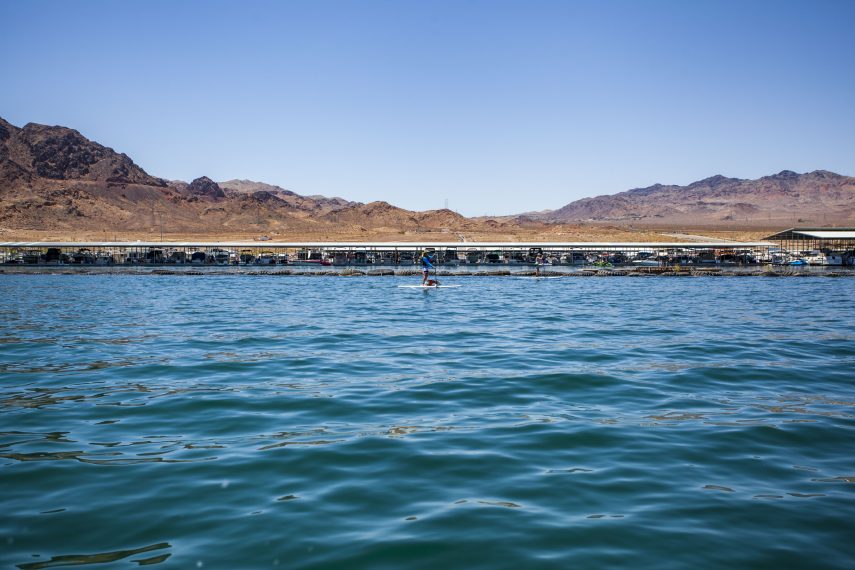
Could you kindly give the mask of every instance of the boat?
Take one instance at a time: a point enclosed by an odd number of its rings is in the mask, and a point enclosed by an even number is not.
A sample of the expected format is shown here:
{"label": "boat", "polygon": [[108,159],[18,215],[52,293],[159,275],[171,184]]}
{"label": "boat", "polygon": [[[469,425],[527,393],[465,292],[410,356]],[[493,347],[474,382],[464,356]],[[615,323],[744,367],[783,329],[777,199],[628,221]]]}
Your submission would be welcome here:
{"label": "boat", "polygon": [[21,259],[21,263],[26,264],[38,264],[43,258],[41,250],[27,250],[22,253]]}
{"label": "boat", "polygon": [[179,264],[183,264],[187,262],[187,256],[185,252],[178,250],[173,250],[165,261],[167,263]]}
{"label": "boat", "polygon": [[4,263],[9,264],[23,264],[23,254],[19,252],[13,252],[9,253],[4,262]]}
{"label": "boat", "polygon": [[722,262],[716,257],[715,252],[711,251],[701,251],[696,255],[697,263],[702,264],[719,264]]}
{"label": "boat", "polygon": [[231,255],[229,251],[222,249],[216,248],[212,250],[213,263],[220,265],[224,265],[229,264],[231,259]]}
{"label": "boat", "polygon": [[271,251],[261,251],[254,261],[255,265],[271,265],[276,263],[275,254]]}
{"label": "boat", "polygon": [[584,253],[579,251],[574,251],[576,252],[571,252],[565,255],[565,262],[571,265],[584,265],[588,263],[587,257]]}
{"label": "boat", "polygon": [[[330,266],[334,263],[319,251],[310,251],[304,250],[297,253],[297,259],[288,259],[288,264],[298,266]],[[366,264],[366,253],[363,251],[357,251],[349,260],[349,264],[357,264],[362,265]]]}
{"label": "boat", "polygon": [[147,263],[158,264],[162,264],[164,261],[164,250],[157,248],[150,248],[146,253],[145,258]]}
{"label": "boat", "polygon": [[71,262],[75,264],[95,264],[95,258],[90,249],[84,248],[80,248],[76,253],[72,254],[71,258]]}
{"label": "boat", "polygon": [[492,264],[503,263],[504,261],[502,252],[497,250],[493,250],[495,251],[488,252],[485,257],[485,262]]}
{"label": "boat", "polygon": [[[295,260],[287,262],[291,265],[298,266],[331,266],[332,262],[326,259],[306,259],[302,260]],[[359,264],[361,263],[355,262],[351,262],[354,263]],[[364,264],[364,260],[363,262],[360,264]]]}
{"label": "boat", "polygon": [[809,253],[804,259],[809,265],[832,266],[839,266],[843,265],[843,257],[841,254],[837,254],[830,252],[826,252],[815,250]]}
{"label": "boat", "polygon": [[111,265],[115,263],[115,259],[112,254],[106,251],[98,251],[95,255],[95,265]]}
{"label": "boat", "polygon": [[460,261],[458,256],[458,252],[456,248],[448,248],[443,252],[442,259],[442,263],[445,265],[459,265]]}

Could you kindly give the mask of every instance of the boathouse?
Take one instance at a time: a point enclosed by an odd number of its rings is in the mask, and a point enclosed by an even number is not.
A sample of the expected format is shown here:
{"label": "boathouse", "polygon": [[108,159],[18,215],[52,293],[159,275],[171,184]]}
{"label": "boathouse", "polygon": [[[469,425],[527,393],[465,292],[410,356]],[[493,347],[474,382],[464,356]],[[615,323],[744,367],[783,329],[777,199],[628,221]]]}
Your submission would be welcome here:
{"label": "boathouse", "polygon": [[850,252],[855,253],[855,228],[791,228],[767,237],[765,241],[777,242],[782,250],[792,252],[802,252],[807,253],[812,251],[831,252]]}

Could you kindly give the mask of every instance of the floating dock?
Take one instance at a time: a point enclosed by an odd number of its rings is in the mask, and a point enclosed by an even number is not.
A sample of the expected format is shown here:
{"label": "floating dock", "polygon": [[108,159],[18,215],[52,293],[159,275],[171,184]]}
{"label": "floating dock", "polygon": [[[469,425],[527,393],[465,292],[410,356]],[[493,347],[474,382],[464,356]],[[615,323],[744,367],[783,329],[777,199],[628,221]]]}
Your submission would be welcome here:
{"label": "floating dock", "polygon": [[[489,267],[511,269],[515,266],[519,269],[540,264],[544,269],[566,267],[664,267],[687,266],[695,267],[785,265],[816,265],[855,266],[855,235],[852,231],[826,230],[803,236],[812,240],[796,241],[795,236],[803,237],[794,228],[758,242],[711,241],[707,242],[405,242],[300,242],[254,241],[167,242],[160,241],[110,242],[85,241],[73,242],[0,242],[0,265],[43,265],[170,266],[184,265],[201,266],[291,266],[295,267],[364,266],[400,268],[417,268],[421,252],[428,250],[435,254],[436,264],[444,269]],[[813,250],[803,250],[808,243]]]}
{"label": "floating dock", "polygon": [[121,264],[272,265],[378,265],[397,266],[418,264],[421,251],[432,251],[440,265],[498,265],[533,264],[539,256],[547,265],[585,265],[599,262],[617,264],[631,263],[655,265],[673,260],[677,263],[691,261],[714,264],[717,260],[751,263],[767,258],[774,244],[767,242],[442,242],[280,242],[268,241],[206,242],[0,242],[0,264]]}

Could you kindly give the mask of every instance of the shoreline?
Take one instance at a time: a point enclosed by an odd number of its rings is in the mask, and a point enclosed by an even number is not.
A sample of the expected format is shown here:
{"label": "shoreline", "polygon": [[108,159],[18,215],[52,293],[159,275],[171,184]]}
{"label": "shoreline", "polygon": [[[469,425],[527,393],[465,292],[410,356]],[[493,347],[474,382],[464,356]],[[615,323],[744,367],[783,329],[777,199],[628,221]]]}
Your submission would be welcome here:
{"label": "shoreline", "polygon": [[[421,271],[414,268],[403,269],[391,266],[368,268],[363,267],[319,268],[269,269],[250,266],[179,267],[171,266],[142,267],[138,266],[44,266],[9,266],[0,268],[0,277],[7,275],[125,275],[180,276],[300,276],[323,277],[412,277],[421,276]],[[794,267],[765,265],[758,266],[704,267],[630,267],[596,268],[588,267],[542,270],[541,277],[772,277],[855,277],[855,267],[841,266],[808,266]],[[439,277],[536,277],[534,270],[513,270],[484,267],[458,270],[442,269],[435,274]]]}

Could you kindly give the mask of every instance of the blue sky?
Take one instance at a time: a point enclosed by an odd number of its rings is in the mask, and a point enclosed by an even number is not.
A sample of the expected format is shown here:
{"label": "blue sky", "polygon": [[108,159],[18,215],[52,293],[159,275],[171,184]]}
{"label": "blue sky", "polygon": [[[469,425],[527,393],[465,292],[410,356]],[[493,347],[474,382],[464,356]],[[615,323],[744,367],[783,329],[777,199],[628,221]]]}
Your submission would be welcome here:
{"label": "blue sky", "polygon": [[383,200],[414,210],[450,207],[466,215],[505,214],[559,207],[581,197],[618,192],[659,182],[684,184],[716,174],[753,178],[787,169],[803,172],[821,168],[855,176],[855,0],[699,1],[308,0],[302,1],[0,0],[0,116],[19,126],[30,122],[65,125],[130,156],[152,175],[187,180],[206,175],[216,180],[244,178],[276,184],[303,194],[336,195],[359,201]]}

